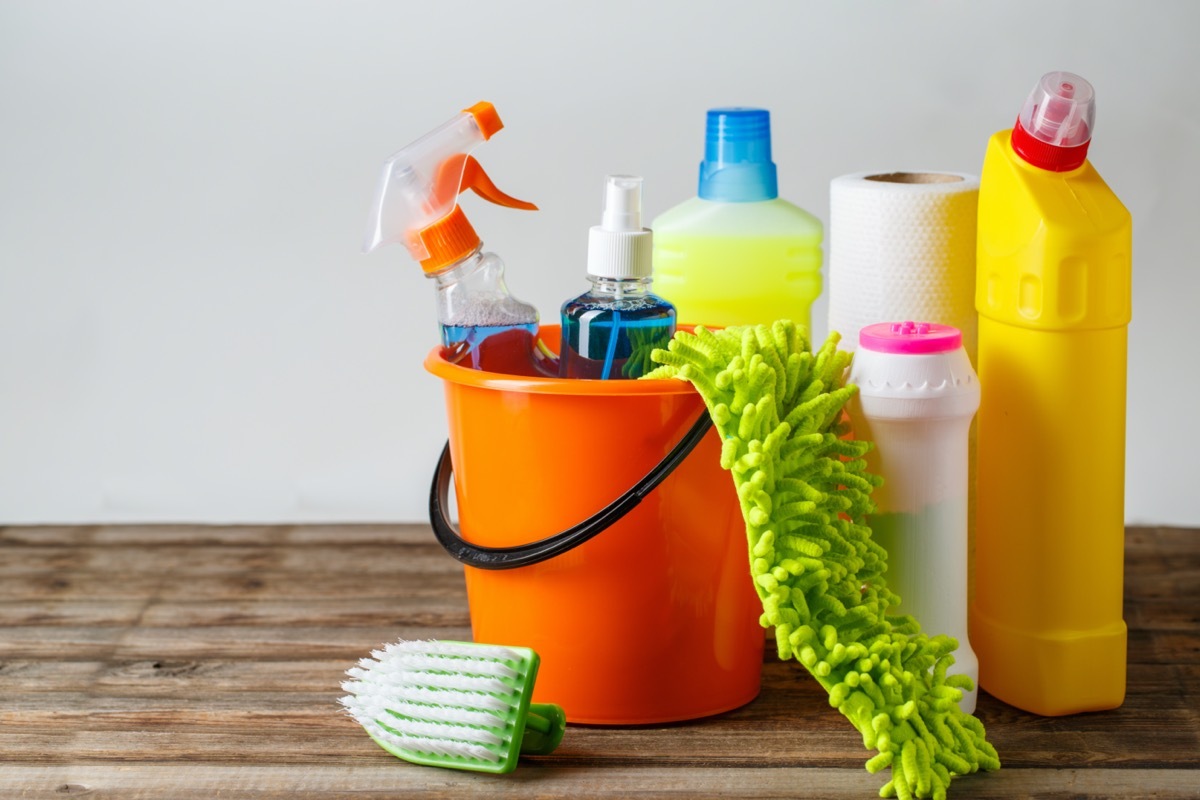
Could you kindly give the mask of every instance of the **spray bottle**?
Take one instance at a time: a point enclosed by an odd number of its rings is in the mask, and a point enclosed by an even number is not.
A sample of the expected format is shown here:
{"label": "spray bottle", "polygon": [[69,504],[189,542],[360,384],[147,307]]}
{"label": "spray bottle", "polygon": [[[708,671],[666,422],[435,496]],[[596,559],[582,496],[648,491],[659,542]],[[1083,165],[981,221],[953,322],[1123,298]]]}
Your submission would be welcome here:
{"label": "spray bottle", "polygon": [[541,375],[544,370],[534,342],[539,325],[537,309],[511,296],[504,282],[504,263],[495,253],[483,252],[481,240],[456,201],[460,193],[469,189],[496,205],[535,211],[537,206],[509,196],[497,188],[470,151],[504,127],[491,103],[480,102],[391,156],[385,164],[369,222],[364,251],[369,253],[385,243],[401,242],[436,285],[438,316],[448,360],[476,369],[522,375]]}
{"label": "spray bottle", "polygon": [[587,271],[592,287],[588,292],[563,304],[561,311],[560,375],[564,377],[602,379],[637,378],[654,368],[649,355],[655,348],[665,348],[675,331],[676,312],[674,306],[649,291],[652,280],[652,232],[642,227],[642,177],[610,174],[606,180],[605,206],[601,225],[590,228]]}
{"label": "spray bottle", "polygon": [[791,319],[811,333],[811,306],[822,290],[821,265],[822,224],[807,211],[779,197],[776,166],[772,161],[769,111],[750,108],[720,108],[707,111],[705,158],[700,164],[698,194],[654,218],[654,260],[659,293],[676,305],[681,322],[714,326],[769,324],[778,319]]}
{"label": "spray bottle", "polygon": [[970,639],[979,658],[981,687],[1004,702],[1037,714],[1058,715],[1114,708],[1124,701],[1127,629],[1122,617],[1127,326],[1131,315],[1131,216],[1085,158],[1094,127],[1094,93],[1089,83],[1074,74],[1059,72],[1044,75],[1027,100],[1014,128],[996,133],[988,144],[979,189],[976,306],[979,313],[978,370],[982,391],[978,428],[975,591],[970,610]]}

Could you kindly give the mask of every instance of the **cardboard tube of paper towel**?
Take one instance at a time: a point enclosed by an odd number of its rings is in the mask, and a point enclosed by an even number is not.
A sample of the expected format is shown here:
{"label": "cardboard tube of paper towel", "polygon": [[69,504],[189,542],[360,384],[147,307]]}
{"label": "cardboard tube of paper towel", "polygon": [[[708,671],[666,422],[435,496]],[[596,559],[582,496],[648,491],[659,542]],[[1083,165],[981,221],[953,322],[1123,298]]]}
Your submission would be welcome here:
{"label": "cardboard tube of paper towel", "polygon": [[962,331],[964,345],[973,365],[976,357],[977,319],[974,302],[978,176],[949,172],[864,172],[838,177],[831,182],[829,328],[842,334],[841,349],[856,350],[860,328],[874,323],[910,320],[953,325]]}

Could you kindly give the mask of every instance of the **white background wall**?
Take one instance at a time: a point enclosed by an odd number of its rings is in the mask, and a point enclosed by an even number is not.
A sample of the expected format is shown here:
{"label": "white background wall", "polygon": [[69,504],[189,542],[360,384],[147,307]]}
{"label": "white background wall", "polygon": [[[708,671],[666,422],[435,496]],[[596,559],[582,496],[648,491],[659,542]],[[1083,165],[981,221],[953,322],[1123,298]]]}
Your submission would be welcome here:
{"label": "white background wall", "polygon": [[[1196,230],[1200,213],[1199,3],[898,2],[894,3],[702,2],[56,2],[8,0],[0,5],[0,522],[137,521],[422,520],[432,463],[445,434],[440,384],[420,368],[437,337],[431,287],[400,247],[361,257],[358,249],[379,165],[392,152],[479,98],[495,102],[508,129],[476,152],[502,188],[541,204],[538,215],[465,202],[487,245],[507,258],[511,288],[553,321],[560,301],[582,290],[587,227],[598,220],[603,175],[619,171],[645,175],[648,211],[654,215],[694,193],[707,107],[737,104],[770,107],[782,195],[828,220],[828,180],[858,169],[978,170],[988,135],[1011,124],[1035,79],[1053,68],[1079,72],[1098,89],[1098,126],[1090,157],[1135,216],[1134,319],[1130,329],[1127,519],[1135,523],[1200,524],[1200,493],[1194,485],[1200,372],[1190,321],[1200,301]],[[823,301],[813,320],[818,336],[826,331]]]}

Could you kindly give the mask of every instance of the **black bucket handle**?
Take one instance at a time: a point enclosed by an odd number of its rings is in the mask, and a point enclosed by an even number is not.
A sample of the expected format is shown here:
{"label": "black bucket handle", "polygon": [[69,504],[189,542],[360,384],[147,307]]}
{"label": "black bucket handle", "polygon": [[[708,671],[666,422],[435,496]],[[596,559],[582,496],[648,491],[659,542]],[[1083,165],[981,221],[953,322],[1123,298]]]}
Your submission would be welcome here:
{"label": "black bucket handle", "polygon": [[437,540],[453,558],[466,565],[482,569],[497,570],[510,569],[537,564],[566,552],[586,542],[623,517],[666,478],[689,455],[713,424],[709,415],[705,410],[685,435],[665,457],[630,489],[599,512],[565,531],[531,543],[509,547],[486,547],[466,542],[447,519],[448,493],[453,471],[451,463],[449,442],[444,446],[436,466],[431,489],[429,507],[430,520]]}

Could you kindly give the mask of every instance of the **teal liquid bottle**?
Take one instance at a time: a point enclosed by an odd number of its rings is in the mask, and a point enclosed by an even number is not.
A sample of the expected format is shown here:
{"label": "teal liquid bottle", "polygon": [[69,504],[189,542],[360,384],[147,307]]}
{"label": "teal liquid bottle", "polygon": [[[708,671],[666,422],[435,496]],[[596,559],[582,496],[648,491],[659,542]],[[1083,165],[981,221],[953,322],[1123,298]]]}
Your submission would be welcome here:
{"label": "teal liquid bottle", "polygon": [[654,367],[649,355],[655,348],[665,348],[675,332],[676,311],[673,305],[650,292],[652,280],[652,233],[642,227],[641,200],[642,178],[633,176],[611,175],[606,178],[606,199],[602,224],[592,228],[589,234],[588,276],[593,286],[589,291],[562,304],[561,315],[560,377],[595,379],[631,379],[640,377]]}

